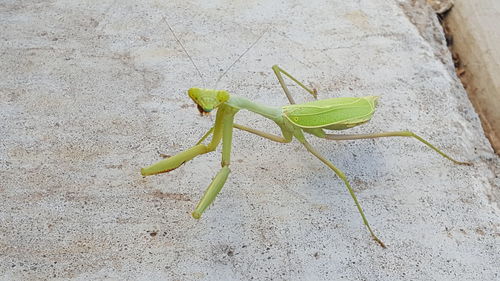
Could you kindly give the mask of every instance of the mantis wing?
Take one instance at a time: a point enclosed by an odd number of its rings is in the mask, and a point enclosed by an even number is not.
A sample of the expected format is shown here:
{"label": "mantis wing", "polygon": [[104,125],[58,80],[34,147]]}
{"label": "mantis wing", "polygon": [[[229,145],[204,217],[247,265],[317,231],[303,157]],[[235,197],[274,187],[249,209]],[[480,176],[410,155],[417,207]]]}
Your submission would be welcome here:
{"label": "mantis wing", "polygon": [[353,127],[369,121],[374,113],[378,98],[377,96],[368,96],[360,98],[350,97],[333,98],[324,100],[320,100],[307,103],[290,105],[282,107],[283,113],[286,118],[295,125],[302,128],[322,128],[332,130],[341,130]]}

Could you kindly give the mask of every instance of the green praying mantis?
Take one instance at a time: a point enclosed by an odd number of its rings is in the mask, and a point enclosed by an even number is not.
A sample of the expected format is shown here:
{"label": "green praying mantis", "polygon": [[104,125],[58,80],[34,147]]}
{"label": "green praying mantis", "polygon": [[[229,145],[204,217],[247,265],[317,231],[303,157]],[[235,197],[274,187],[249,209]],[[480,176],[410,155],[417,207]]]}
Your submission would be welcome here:
{"label": "green praying mantis", "polygon": [[[372,118],[378,100],[378,96],[352,97],[340,97],[314,101],[301,104],[296,104],[283,79],[283,74],[317,99],[317,91],[306,86],[287,72],[275,64],[272,68],[290,104],[279,107],[275,107],[256,103],[242,97],[235,96],[224,90],[194,88],[188,89],[188,95],[196,105],[201,115],[205,115],[217,109],[215,125],[192,147],[175,155],[164,159],[150,166],[141,169],[141,175],[146,176],[172,171],[188,161],[199,155],[214,151],[222,140],[222,167],[208,187],[192,214],[192,218],[199,219],[205,211],[212,203],[224,185],[230,173],[229,168],[232,144],[233,128],[239,129],[279,143],[290,143],[294,137],[312,154],[332,170],[344,183],[355,204],[364,224],[375,241],[385,249],[385,244],[375,235],[345,174],[332,163],[324,157],[306,140],[305,133],[324,139],[336,141],[390,137],[408,137],[416,139],[446,158],[457,164],[470,165],[470,163],[457,161],[446,154],[427,141],[410,131],[400,131],[365,134],[329,134],[324,131],[331,130],[345,130],[366,123]],[[282,135],[275,135],[242,125],[234,123],[235,114],[242,110],[248,110],[271,120],[280,128]],[[202,143],[212,134],[211,141],[207,144]],[[189,55],[176,36],[178,42]],[[169,24],[170,31],[175,34]]]}

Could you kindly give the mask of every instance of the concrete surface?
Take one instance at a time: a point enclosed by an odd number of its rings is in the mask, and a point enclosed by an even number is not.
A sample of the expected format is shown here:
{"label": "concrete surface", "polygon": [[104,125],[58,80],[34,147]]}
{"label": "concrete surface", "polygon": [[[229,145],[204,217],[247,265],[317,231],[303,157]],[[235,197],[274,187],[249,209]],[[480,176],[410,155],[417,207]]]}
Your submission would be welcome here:
{"label": "concrete surface", "polygon": [[[500,242],[498,195],[498,161],[482,132],[479,121],[453,70],[441,31],[431,12],[412,7],[413,1],[364,0],[360,1],[204,1],[3,1],[0,5],[1,70],[0,91],[0,280],[389,280],[491,280],[499,278]],[[375,231],[388,246],[385,250],[372,241],[341,181],[297,143],[278,144],[241,132],[235,132],[232,173],[220,196],[199,222],[189,216],[220,164],[220,151],[199,157],[168,174],[142,178],[138,169],[159,159],[158,152],[173,154],[191,146],[211,125],[213,118],[200,117],[185,93],[190,86],[203,86],[194,68],[161,19],[166,16],[211,86],[222,72],[265,31],[265,35],[226,75],[217,87],[268,105],[283,105],[286,101],[270,68],[277,63],[306,82],[318,86],[321,97],[381,95],[380,104],[372,122],[351,132],[371,132],[412,129],[459,159],[475,162],[472,167],[454,165],[412,139],[388,139],[332,142],[310,138],[313,145],[348,175]],[[277,133],[274,124],[243,111],[237,117],[238,122]],[[310,100],[304,92],[292,87],[298,101]]]}
{"label": "concrete surface", "polygon": [[445,20],[449,31],[453,37],[452,48],[459,59],[459,72],[469,94],[470,98],[480,117],[487,136],[497,154],[500,154],[500,78],[500,34],[500,1],[492,0],[469,1],[463,0],[457,0]]}

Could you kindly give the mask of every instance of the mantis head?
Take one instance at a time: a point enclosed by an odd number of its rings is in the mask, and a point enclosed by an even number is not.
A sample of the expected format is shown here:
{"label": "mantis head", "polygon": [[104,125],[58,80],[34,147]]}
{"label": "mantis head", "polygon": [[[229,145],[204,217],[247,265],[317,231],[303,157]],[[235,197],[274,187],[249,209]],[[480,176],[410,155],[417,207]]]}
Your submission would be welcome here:
{"label": "mantis head", "polygon": [[197,107],[201,115],[205,115],[210,113],[214,109],[218,107],[222,104],[229,100],[230,95],[227,91],[221,90],[204,89],[196,88],[191,88],[187,91],[189,96],[197,105]]}

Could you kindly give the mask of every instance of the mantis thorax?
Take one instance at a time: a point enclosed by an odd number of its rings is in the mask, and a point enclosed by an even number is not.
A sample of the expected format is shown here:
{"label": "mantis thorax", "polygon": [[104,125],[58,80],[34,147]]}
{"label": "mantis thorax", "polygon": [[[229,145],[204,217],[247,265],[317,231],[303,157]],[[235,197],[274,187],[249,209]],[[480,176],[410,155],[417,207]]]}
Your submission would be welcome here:
{"label": "mantis thorax", "polygon": [[230,96],[228,92],[223,90],[204,89],[198,88],[191,88],[187,91],[189,96],[197,105],[198,109],[202,115],[210,112],[222,104],[229,100]]}

